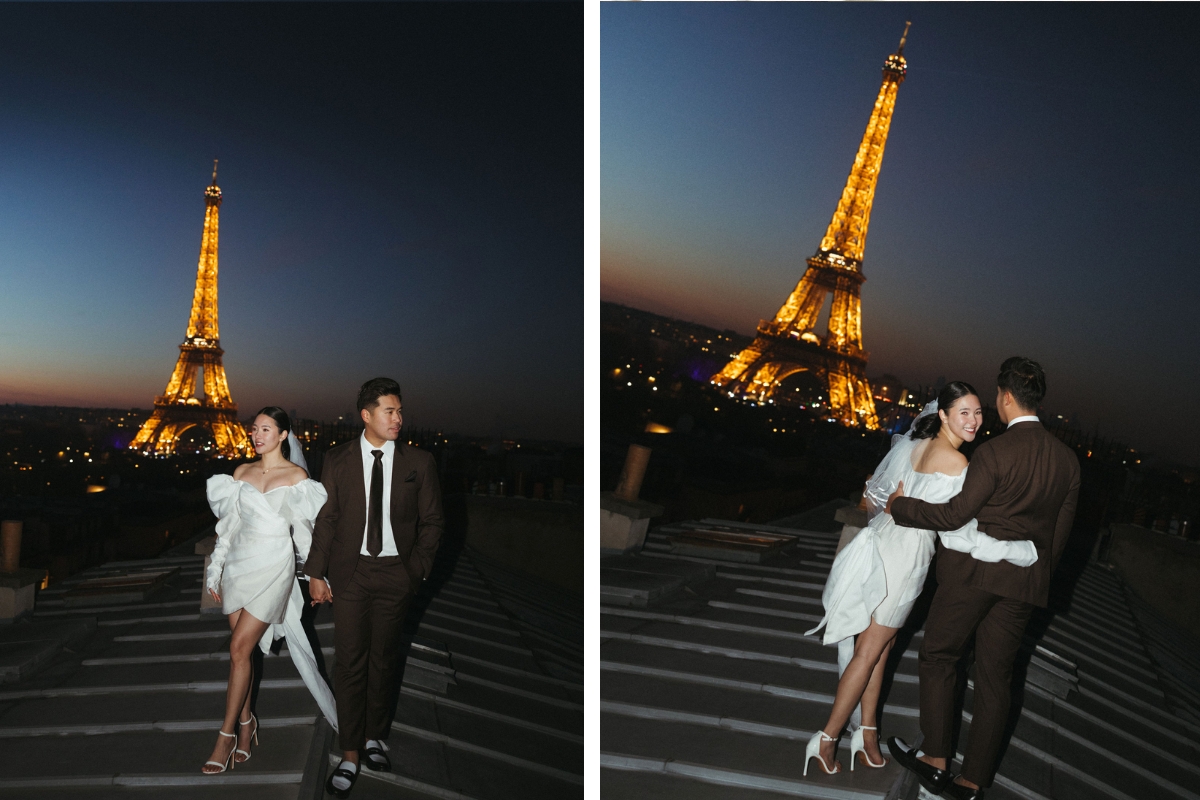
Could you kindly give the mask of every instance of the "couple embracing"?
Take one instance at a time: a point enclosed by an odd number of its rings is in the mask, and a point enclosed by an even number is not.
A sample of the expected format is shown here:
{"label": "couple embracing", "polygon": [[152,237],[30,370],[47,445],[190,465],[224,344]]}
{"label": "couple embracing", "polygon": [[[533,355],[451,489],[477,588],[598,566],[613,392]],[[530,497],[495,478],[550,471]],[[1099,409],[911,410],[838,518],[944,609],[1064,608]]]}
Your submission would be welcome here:
{"label": "couple embracing", "polygon": [[[325,789],[340,797],[348,797],[361,763],[374,770],[390,770],[386,744],[397,692],[395,679],[401,648],[401,630],[410,601],[431,569],[444,524],[435,462],[429,453],[398,442],[402,421],[400,385],[389,378],[375,378],[362,385],[356,402],[365,428],[360,436],[327,452],[320,483],[309,479],[301,445],[284,410],[270,406],[257,413],[249,434],[260,459],[237,467],[232,477],[218,474],[207,481],[208,500],[218,519],[216,544],[205,583],[227,615],[232,633],[225,718],[204,773],[217,774],[250,758],[252,745],[258,744],[258,721],[251,711],[252,653],[256,643],[266,652],[274,639],[286,637],[292,661],[338,736],[345,757],[328,779]],[[331,601],[334,614],[336,700],[321,675],[300,619],[304,603],[298,581],[298,566],[308,583],[312,605]]]}
{"label": "couple embracing", "polygon": [[[890,450],[866,486],[870,522],[835,558],[823,595],[826,616],[810,634],[825,626],[824,643],[838,643],[841,676],[828,722],[807,744],[804,772],[813,758],[829,775],[841,770],[836,758],[837,740],[848,723],[852,729],[851,762],[878,769],[886,764],[878,745],[878,704],[889,652],[923,587],[932,557],[938,551],[937,583],[919,655],[921,751],[891,736],[887,745],[893,757],[916,775],[928,792],[957,800],[979,800],[994,778],[1010,708],[1012,667],[1033,609],[1047,605],[1051,575],[1064,549],[1073,521],[1081,479],[1077,456],[1042,427],[1035,413],[1045,393],[1045,375],[1037,362],[1016,356],[1002,363],[995,406],[1006,431],[978,447],[969,467],[959,448],[974,439],[983,418],[979,396],[967,382],[948,383],[915,421],[907,434],[895,436]],[[966,654],[973,636],[976,666],[973,717],[960,776],[950,773],[958,661]]]}

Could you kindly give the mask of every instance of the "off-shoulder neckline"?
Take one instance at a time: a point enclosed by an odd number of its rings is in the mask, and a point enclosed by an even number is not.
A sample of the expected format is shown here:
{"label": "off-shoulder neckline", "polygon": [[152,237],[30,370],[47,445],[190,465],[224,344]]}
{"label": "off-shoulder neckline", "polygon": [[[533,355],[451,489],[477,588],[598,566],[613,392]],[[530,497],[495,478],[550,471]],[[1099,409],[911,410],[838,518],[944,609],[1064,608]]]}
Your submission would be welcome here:
{"label": "off-shoulder neckline", "polygon": [[264,492],[246,481],[233,478],[232,476],[225,476],[235,483],[244,485],[252,489],[257,493],[265,497],[267,495],[278,490],[283,489],[294,488],[308,481],[312,481],[312,478],[305,478],[294,484],[276,487]]}

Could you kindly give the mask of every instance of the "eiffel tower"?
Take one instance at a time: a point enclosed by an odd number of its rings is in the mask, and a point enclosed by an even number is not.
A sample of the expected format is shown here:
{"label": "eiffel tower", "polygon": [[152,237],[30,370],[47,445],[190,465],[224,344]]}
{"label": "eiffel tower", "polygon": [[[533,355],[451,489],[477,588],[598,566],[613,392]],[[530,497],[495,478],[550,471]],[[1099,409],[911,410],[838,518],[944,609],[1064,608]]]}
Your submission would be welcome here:
{"label": "eiffel tower", "polygon": [[[205,191],[206,209],[192,310],[184,341],[179,347],[180,355],[163,395],[156,397],[153,414],[143,425],[130,445],[131,449],[161,455],[173,454],[181,434],[198,425],[210,430],[218,454],[230,458],[240,457],[249,450],[248,436],[236,415],[237,407],[231,398],[221,358],[224,352],[219,345],[218,318],[218,245],[219,211],[223,196],[216,182],[218,165],[214,159],[213,182]],[[203,373],[203,399],[196,396],[197,372]]]}
{"label": "eiffel tower", "polygon": [[[860,288],[865,279],[861,269],[870,213],[898,89],[907,74],[903,51],[910,22],[906,24],[897,52],[885,59],[882,84],[840,200],[816,254],[806,260],[808,268],[772,321],[761,320],[753,343],[733,358],[710,382],[735,396],[761,403],[771,402],[785,378],[807,370],[826,387],[830,416],[843,424],[878,429],[878,419],[865,371],[868,355],[862,346]],[[822,334],[815,330],[829,292],[833,292],[826,331]]]}

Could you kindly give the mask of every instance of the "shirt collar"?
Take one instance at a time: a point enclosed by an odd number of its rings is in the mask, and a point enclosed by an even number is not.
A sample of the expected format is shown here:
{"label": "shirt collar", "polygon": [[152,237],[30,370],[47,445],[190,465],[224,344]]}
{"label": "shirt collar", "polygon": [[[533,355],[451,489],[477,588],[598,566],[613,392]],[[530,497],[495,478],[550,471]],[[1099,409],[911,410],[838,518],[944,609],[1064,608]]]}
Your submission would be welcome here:
{"label": "shirt collar", "polygon": [[1021,416],[1014,419],[1009,422],[1006,429],[1011,427],[1016,424],[1024,422],[1040,422],[1039,416],[1033,415],[1027,415],[1025,416]]}
{"label": "shirt collar", "polygon": [[386,440],[381,448],[376,448],[365,438],[365,430],[360,436],[360,443],[364,456],[369,455],[373,449],[382,449],[385,458],[391,456],[395,447],[395,442],[391,440]]}

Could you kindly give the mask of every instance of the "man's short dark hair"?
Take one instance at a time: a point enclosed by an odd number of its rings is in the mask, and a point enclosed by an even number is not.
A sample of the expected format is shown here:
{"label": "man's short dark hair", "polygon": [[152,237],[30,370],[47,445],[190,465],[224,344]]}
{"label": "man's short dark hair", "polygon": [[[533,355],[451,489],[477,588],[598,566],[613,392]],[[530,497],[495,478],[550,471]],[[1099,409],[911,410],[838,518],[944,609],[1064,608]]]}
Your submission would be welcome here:
{"label": "man's short dark hair", "polygon": [[1036,411],[1045,395],[1046,389],[1045,376],[1040,363],[1024,357],[1015,356],[1003,361],[997,381],[1000,390],[1009,392],[1020,407],[1027,410]]}
{"label": "man's short dark hair", "polygon": [[393,395],[402,400],[399,383],[389,378],[383,377],[377,377],[365,382],[360,389],[357,400],[357,410],[371,409],[378,405],[380,396]]}

